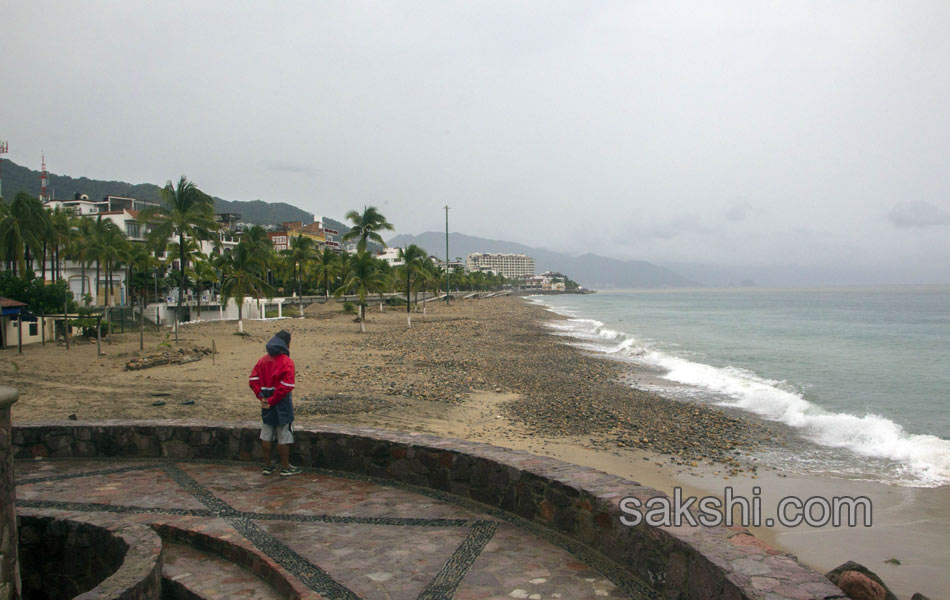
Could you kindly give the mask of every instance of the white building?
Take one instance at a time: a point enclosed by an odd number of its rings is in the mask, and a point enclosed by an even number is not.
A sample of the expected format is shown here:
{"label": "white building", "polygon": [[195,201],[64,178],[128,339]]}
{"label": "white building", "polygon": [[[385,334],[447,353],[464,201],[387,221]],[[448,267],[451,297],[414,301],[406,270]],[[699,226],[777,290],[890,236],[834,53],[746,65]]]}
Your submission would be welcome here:
{"label": "white building", "polygon": [[393,267],[402,265],[403,261],[399,257],[399,248],[388,247],[382,253],[378,254],[377,258],[384,261]]}
{"label": "white building", "polygon": [[467,256],[466,265],[467,271],[489,271],[499,274],[508,279],[522,278],[535,273],[535,259],[524,254],[492,253],[472,253]]}
{"label": "white building", "polygon": [[[107,196],[101,201],[90,201],[86,195],[78,195],[74,200],[50,200],[43,204],[48,209],[61,208],[72,211],[74,215],[86,218],[103,218],[113,222],[131,243],[144,243],[151,231],[151,225],[140,223],[138,218],[141,211],[158,205],[157,203],[119,196]],[[76,299],[81,303],[83,290],[92,296],[94,304],[100,304],[104,301],[108,278],[106,273],[100,271],[98,285],[94,282],[96,275],[95,266],[87,265],[84,271],[79,264],[66,259],[60,266]],[[125,268],[114,269],[112,276],[112,287],[109,291],[109,305],[129,305],[128,292],[125,280],[127,273]],[[220,243],[224,249],[231,248],[237,245],[237,239],[232,231],[223,228],[219,233]],[[54,256],[49,255],[47,259],[46,272],[48,281],[53,279]],[[207,255],[215,246],[211,241],[200,241],[200,250]],[[37,265],[34,270],[38,275],[42,269]],[[171,266],[177,269],[177,263]],[[175,242],[175,238],[168,241]]]}

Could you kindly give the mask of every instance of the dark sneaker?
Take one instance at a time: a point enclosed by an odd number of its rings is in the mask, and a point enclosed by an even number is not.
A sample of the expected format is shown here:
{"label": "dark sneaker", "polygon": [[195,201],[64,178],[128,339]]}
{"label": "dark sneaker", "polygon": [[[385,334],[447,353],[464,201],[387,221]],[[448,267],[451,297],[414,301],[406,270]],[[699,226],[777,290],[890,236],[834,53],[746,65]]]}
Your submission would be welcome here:
{"label": "dark sneaker", "polygon": [[270,475],[274,473],[278,469],[278,465],[274,463],[271,463],[262,468],[262,475]]}
{"label": "dark sneaker", "polygon": [[280,474],[281,478],[282,477],[290,476],[302,473],[302,469],[298,466],[291,465],[286,468],[281,469]]}

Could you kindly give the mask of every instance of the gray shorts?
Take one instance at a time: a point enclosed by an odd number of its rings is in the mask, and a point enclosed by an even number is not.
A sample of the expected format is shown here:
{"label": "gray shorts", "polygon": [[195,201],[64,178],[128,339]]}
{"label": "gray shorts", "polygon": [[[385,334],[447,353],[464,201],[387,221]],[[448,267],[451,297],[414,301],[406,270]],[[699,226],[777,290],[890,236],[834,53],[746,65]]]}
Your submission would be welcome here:
{"label": "gray shorts", "polygon": [[292,444],[294,441],[292,431],[292,424],[288,424],[273,426],[262,422],[260,440],[274,442],[276,433],[276,440],[278,444]]}

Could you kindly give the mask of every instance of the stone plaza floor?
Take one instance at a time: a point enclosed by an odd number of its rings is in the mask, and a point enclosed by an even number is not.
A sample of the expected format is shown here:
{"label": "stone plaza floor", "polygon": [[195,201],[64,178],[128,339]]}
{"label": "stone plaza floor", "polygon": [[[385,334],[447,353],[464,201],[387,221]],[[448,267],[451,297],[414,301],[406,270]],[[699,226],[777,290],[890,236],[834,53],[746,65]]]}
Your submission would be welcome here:
{"label": "stone plaza floor", "polygon": [[263,476],[258,464],[210,461],[47,459],[15,462],[17,510],[20,515],[51,516],[111,527],[131,522],[148,524],[162,536],[164,551],[163,584],[183,588],[197,598],[298,598],[430,599],[453,598],[460,600],[497,598],[560,599],[640,598],[648,595],[623,572],[593,553],[562,542],[558,535],[502,512],[446,494],[343,473],[309,469],[294,477]]}

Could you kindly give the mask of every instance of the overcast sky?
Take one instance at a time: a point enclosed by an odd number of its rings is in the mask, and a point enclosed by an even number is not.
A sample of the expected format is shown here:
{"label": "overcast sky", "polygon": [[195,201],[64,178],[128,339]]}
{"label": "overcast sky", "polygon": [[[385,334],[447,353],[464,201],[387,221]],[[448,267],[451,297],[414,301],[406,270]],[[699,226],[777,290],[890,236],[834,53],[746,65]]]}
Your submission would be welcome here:
{"label": "overcast sky", "polygon": [[159,184],[184,172],[207,192],[227,199],[285,201],[334,219],[363,204],[378,205],[402,234],[442,229],[448,203],[452,230],[572,252],[591,251],[620,258],[741,265],[791,264],[880,269],[882,280],[950,281],[950,1],[806,2],[551,2],[247,2],[45,2],[6,1],[0,15],[0,138],[9,141],[13,161],[38,169],[42,151],[53,173]]}

